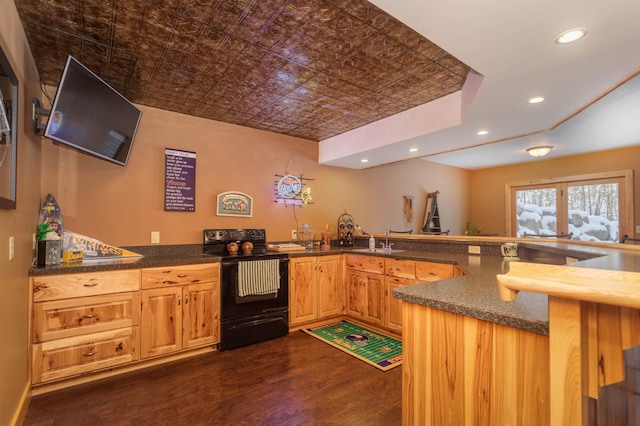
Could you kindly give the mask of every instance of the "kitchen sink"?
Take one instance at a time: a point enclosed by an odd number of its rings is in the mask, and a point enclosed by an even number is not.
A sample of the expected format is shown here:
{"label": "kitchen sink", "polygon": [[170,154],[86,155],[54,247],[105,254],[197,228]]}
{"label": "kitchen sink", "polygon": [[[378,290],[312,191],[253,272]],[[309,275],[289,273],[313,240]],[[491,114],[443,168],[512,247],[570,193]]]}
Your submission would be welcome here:
{"label": "kitchen sink", "polygon": [[370,253],[385,254],[389,254],[401,252],[403,252],[406,250],[398,249],[387,249],[379,248],[373,249],[364,248],[360,249],[354,249],[351,251],[356,252]]}

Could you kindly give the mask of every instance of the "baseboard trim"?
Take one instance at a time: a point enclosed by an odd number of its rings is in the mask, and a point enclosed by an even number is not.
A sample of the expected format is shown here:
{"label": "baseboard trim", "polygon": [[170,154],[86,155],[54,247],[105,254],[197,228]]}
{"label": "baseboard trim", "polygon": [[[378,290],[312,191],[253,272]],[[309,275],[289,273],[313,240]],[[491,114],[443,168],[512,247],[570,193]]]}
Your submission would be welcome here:
{"label": "baseboard trim", "polygon": [[27,382],[20,398],[19,403],[13,416],[10,424],[14,426],[18,426],[23,424],[28,410],[31,399],[31,383]]}

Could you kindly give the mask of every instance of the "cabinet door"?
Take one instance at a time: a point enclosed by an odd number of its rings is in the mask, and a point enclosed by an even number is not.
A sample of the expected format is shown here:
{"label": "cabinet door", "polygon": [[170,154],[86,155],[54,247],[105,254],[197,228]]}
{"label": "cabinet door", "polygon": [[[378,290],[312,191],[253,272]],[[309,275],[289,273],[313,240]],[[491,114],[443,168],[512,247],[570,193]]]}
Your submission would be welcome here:
{"label": "cabinet door", "polygon": [[143,290],[141,298],[142,302],[141,319],[141,357],[144,358],[173,352],[182,348],[182,287],[178,286],[164,288]]}
{"label": "cabinet door", "polygon": [[347,270],[347,314],[355,318],[364,319],[366,310],[366,297],[365,276],[362,272],[351,270]]}
{"label": "cabinet door", "polygon": [[342,283],[342,256],[319,256],[317,259],[317,266],[316,273],[317,281],[318,309],[318,318],[321,318],[340,315],[344,313],[344,287]]}
{"label": "cabinet door", "polygon": [[219,284],[206,283],[186,286],[183,289],[183,302],[182,306],[183,318],[183,349],[215,343],[219,341]]}
{"label": "cabinet door", "polygon": [[317,290],[315,277],[317,265],[315,257],[301,257],[290,259],[289,290],[289,305],[290,325],[293,325],[317,319],[317,303],[316,296]]}
{"label": "cabinet door", "polygon": [[365,283],[366,305],[365,320],[374,324],[378,324],[382,325],[384,320],[383,316],[384,312],[384,304],[383,300],[384,296],[384,276],[376,274],[365,274]]}
{"label": "cabinet door", "polygon": [[402,301],[393,297],[393,289],[410,285],[417,283],[414,279],[410,279],[397,277],[388,277],[385,277],[385,327],[396,332],[401,332],[402,328]]}

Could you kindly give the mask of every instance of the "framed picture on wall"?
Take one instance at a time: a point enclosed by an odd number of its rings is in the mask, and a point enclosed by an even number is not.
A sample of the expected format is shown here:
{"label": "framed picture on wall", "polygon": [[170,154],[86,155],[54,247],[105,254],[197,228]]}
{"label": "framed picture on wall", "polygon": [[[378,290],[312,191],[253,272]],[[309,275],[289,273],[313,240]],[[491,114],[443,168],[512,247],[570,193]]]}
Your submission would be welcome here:
{"label": "framed picture on wall", "polygon": [[229,191],[218,194],[217,199],[217,210],[216,215],[221,216],[252,217],[253,203],[253,198],[247,194],[236,191]]}

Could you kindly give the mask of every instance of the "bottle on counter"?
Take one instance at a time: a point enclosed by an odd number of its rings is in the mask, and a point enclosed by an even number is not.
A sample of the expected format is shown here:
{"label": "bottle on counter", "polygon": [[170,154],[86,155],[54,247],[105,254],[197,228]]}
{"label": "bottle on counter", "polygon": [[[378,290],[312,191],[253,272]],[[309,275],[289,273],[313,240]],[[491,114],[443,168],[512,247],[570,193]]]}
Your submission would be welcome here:
{"label": "bottle on counter", "polygon": [[372,234],[369,239],[369,248],[371,251],[375,251],[376,245],[375,239]]}

